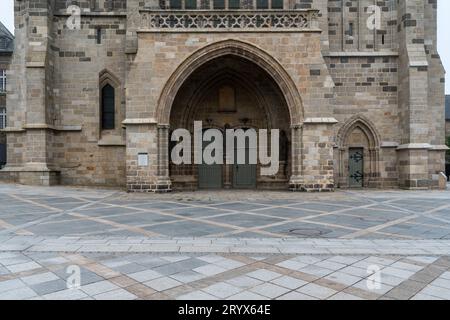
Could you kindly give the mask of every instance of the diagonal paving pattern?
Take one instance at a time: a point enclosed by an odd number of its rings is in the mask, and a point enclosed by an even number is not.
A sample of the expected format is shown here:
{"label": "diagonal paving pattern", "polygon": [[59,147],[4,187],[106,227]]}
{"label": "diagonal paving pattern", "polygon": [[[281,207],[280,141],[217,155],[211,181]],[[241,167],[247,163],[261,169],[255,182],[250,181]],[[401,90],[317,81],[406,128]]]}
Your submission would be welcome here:
{"label": "diagonal paving pattern", "polygon": [[267,238],[394,239],[450,239],[450,192],[363,191],[339,192],[324,195],[296,194],[280,192],[204,192],[162,195],[132,195],[114,190],[98,190],[67,188],[32,188],[23,186],[1,185],[0,192],[2,207],[0,214],[0,235],[12,234],[22,234],[44,236],[143,236],[150,237]]}
{"label": "diagonal paving pattern", "polygon": [[[98,299],[102,300],[125,299],[227,299],[238,300],[271,299],[331,299],[335,300],[384,299],[450,299],[450,192],[364,191],[342,191],[329,194],[303,194],[244,191],[177,193],[162,195],[136,195],[113,190],[59,187],[46,188],[0,184],[0,299]],[[69,290],[68,283],[74,266],[81,269],[80,286]],[[374,275],[380,282],[373,283]]]}
{"label": "diagonal paving pattern", "polygon": [[[391,256],[354,255],[350,256],[334,255],[229,255],[207,254],[184,255],[178,254],[137,254],[93,253],[85,254],[69,253],[1,252],[0,257],[0,300],[13,299],[93,299],[104,300],[127,299],[185,299],[200,300],[219,299],[242,300],[265,300],[272,299],[293,300],[336,299],[340,300],[385,299],[450,299],[450,261],[448,257],[426,256]],[[75,265],[81,269],[80,286],[68,289],[67,283],[71,273],[69,267]],[[377,266],[380,270],[380,284],[375,288],[371,288],[371,276],[367,271],[368,266]]]}

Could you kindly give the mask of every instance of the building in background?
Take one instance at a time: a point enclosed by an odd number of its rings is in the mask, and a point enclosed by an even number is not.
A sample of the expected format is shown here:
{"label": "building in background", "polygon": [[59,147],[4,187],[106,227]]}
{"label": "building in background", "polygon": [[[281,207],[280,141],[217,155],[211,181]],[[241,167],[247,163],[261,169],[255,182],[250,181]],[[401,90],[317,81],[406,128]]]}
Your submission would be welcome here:
{"label": "building in background", "polygon": [[450,137],[450,95],[446,95],[445,100],[445,110],[446,128],[446,136],[449,137]]}
{"label": "building in background", "polygon": [[[446,129],[446,133],[447,145],[450,146],[450,95],[446,95],[445,100],[445,109]],[[447,152],[446,159],[446,173],[449,180],[450,182],[450,152]]]}
{"label": "building in background", "polygon": [[[15,0],[16,49],[13,60],[8,104],[15,107],[8,110],[8,164],[0,173],[1,180],[32,184],[49,184],[120,186],[136,192],[158,191],[163,192],[178,189],[248,188],[323,191],[352,187],[423,189],[437,188],[440,175],[445,169],[444,70],[436,46],[437,10],[436,1],[420,0],[270,0],[79,0]],[[169,159],[171,130],[184,128],[192,132],[194,121],[202,121],[205,127],[223,131],[229,128],[280,129],[280,171],[269,178],[260,174],[261,165],[174,165]],[[73,15],[67,15],[67,5],[77,5],[71,8]],[[246,145],[241,151],[252,152]]]}
{"label": "building in background", "polygon": [[[7,125],[7,112],[6,95],[7,75],[7,71],[9,70],[11,62],[14,46],[14,37],[8,29],[0,22],[0,130],[5,129]],[[0,168],[6,164],[6,133],[0,131]]]}

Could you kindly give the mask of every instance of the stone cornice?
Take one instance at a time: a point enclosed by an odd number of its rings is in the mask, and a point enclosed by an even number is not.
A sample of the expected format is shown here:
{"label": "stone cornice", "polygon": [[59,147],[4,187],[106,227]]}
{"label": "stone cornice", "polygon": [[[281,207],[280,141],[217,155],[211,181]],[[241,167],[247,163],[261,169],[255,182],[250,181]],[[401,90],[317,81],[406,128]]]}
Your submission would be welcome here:
{"label": "stone cornice", "polygon": [[122,124],[127,125],[156,125],[157,123],[156,119],[154,118],[128,118],[123,121]]}
{"label": "stone cornice", "polygon": [[411,144],[407,144],[401,145],[397,147],[397,150],[426,150],[441,151],[445,151],[450,149],[445,145],[433,145],[426,143],[413,143]]}
{"label": "stone cornice", "polygon": [[421,150],[425,149],[427,150],[432,148],[431,144],[425,143],[410,143],[412,144],[407,144],[399,145],[397,148],[397,150]]}
{"label": "stone cornice", "polygon": [[[127,16],[127,12],[123,11],[124,12],[116,11],[110,12],[106,12],[92,11],[84,9],[81,13],[81,17],[97,17],[101,18],[116,17],[121,17],[126,18]],[[71,13],[67,13],[67,10],[60,10],[54,14],[54,16],[59,17],[67,17],[71,16]]]}
{"label": "stone cornice", "polygon": [[82,126],[80,125],[74,125],[56,126],[45,124],[28,124],[22,127],[8,127],[0,131],[5,133],[24,132],[28,130],[44,130],[65,131],[82,131]]}
{"label": "stone cornice", "polygon": [[26,67],[29,68],[45,68],[46,66],[45,62],[26,62]]}
{"label": "stone cornice", "polygon": [[140,29],[135,32],[140,33],[228,33],[232,32],[245,33],[296,33],[300,32],[307,33],[320,33],[323,31],[319,29],[306,29],[300,31],[296,29],[266,29],[268,30],[262,29]]}
{"label": "stone cornice", "polygon": [[83,126],[79,125],[74,125],[68,126],[70,125],[62,126],[57,126],[45,124],[27,124],[23,126],[23,129],[30,130],[37,129],[35,130],[46,129],[58,131],[81,131]]}
{"label": "stone cornice", "polygon": [[383,141],[380,146],[382,148],[397,148],[399,147],[399,143],[395,142],[387,141]]}
{"label": "stone cornice", "polygon": [[431,150],[436,151],[445,151],[450,150],[450,148],[448,146],[444,145],[432,145]]}
{"label": "stone cornice", "polygon": [[17,132],[24,132],[27,130],[23,128],[11,127],[6,127],[8,128],[1,129],[0,132],[8,133],[8,132],[12,133]]}
{"label": "stone cornice", "polygon": [[322,118],[316,117],[318,118],[312,117],[310,118],[306,118],[303,123],[306,124],[337,124],[339,121],[336,119],[332,117]]}
{"label": "stone cornice", "polygon": [[372,52],[357,51],[347,52],[343,51],[341,52],[331,52],[324,54],[324,57],[398,57],[400,53],[393,51],[370,51]]}

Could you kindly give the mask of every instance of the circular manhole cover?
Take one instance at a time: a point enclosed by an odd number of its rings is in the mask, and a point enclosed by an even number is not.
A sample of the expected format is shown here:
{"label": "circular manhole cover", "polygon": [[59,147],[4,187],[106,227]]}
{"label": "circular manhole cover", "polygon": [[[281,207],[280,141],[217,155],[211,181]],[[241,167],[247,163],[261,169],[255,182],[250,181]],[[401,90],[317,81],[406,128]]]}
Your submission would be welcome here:
{"label": "circular manhole cover", "polygon": [[300,228],[298,229],[293,229],[289,230],[289,233],[292,234],[300,236],[309,237],[319,237],[332,231],[325,229],[310,229]]}

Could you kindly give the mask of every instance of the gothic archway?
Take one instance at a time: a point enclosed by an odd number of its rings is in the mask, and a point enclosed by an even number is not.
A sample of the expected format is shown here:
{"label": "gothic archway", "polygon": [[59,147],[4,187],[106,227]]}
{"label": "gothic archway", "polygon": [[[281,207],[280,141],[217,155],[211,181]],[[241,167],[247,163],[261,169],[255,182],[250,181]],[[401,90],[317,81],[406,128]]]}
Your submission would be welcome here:
{"label": "gothic archway", "polygon": [[369,119],[362,115],[356,115],[345,122],[338,132],[336,142],[337,147],[335,153],[336,166],[335,171],[337,176],[338,186],[342,188],[355,187],[378,187],[380,174],[379,167],[379,156],[381,141],[375,126]]}
{"label": "gothic archway", "polygon": [[201,66],[208,62],[220,57],[230,55],[238,57],[257,65],[269,75],[270,75],[281,91],[286,101],[290,115],[291,125],[297,125],[303,121],[303,107],[300,95],[295,84],[287,72],[275,58],[263,50],[251,44],[242,41],[234,40],[223,40],[206,46],[192,54],[182,63],[178,67],[166,83],[159,99],[155,114],[158,123],[164,125],[169,124],[172,106],[176,95],[183,84],[190,75]]}
{"label": "gothic archway", "polygon": [[[284,95],[274,78],[256,63],[234,54],[227,54],[208,61],[192,71],[180,87],[175,96],[171,107],[169,125],[172,130],[180,128],[186,129],[193,134],[195,121],[201,121],[203,128],[216,128],[224,132],[228,129],[240,129],[245,130],[252,129],[259,133],[261,129],[269,130],[274,129],[282,130],[286,134],[283,141],[291,141],[291,113]],[[291,156],[278,159],[280,163],[278,172],[272,176],[266,176],[261,173],[262,165],[258,164],[253,166],[224,164],[220,167],[211,166],[210,176],[221,177],[220,181],[210,182],[201,180],[203,170],[207,170],[204,165],[192,164],[175,165],[171,162],[169,172],[172,183],[173,189],[194,189],[210,185],[216,187],[221,184],[224,188],[238,188],[287,189],[290,176],[290,162]],[[243,152],[255,152],[255,148],[249,147]],[[248,175],[248,180],[241,179],[243,175]],[[282,147],[277,143],[276,148]],[[240,175],[235,174],[239,171]]]}

